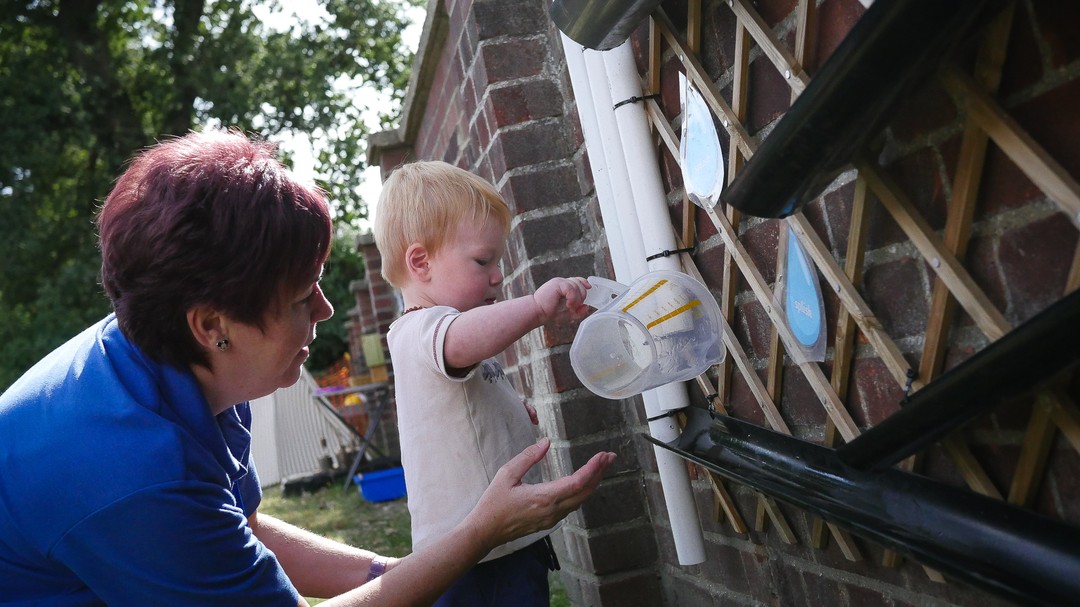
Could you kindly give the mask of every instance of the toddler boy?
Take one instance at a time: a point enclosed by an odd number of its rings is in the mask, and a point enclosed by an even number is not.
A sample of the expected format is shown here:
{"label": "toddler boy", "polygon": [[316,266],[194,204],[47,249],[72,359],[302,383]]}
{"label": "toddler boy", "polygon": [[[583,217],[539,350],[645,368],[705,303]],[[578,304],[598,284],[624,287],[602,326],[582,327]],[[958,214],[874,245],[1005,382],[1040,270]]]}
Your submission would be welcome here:
{"label": "toddler boy", "polygon": [[[578,319],[590,310],[583,302],[588,284],[583,278],[555,278],[543,284],[534,294],[497,302],[503,277],[499,266],[512,218],[508,206],[491,184],[469,172],[441,161],[410,162],[394,171],[383,185],[375,217],[375,239],[381,254],[383,278],[401,291],[405,312],[389,329],[388,342],[394,370],[402,459],[408,489],[414,551],[423,549],[454,527],[469,513],[500,467],[535,440],[536,411],[522,401],[494,357],[524,335],[562,313]],[[547,574],[557,566],[548,531],[526,536],[497,548],[439,599],[436,605],[503,605],[548,607]]]}

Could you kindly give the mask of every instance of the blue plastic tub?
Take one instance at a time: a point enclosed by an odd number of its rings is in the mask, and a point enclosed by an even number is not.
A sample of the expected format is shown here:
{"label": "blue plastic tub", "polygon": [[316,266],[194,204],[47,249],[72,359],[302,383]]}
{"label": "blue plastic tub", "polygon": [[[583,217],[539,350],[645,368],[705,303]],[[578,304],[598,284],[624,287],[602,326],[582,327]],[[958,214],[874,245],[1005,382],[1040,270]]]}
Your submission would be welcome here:
{"label": "blue plastic tub", "polygon": [[404,479],[403,468],[398,467],[353,476],[354,483],[358,485],[362,497],[369,502],[380,502],[394,500],[406,496],[406,488]]}

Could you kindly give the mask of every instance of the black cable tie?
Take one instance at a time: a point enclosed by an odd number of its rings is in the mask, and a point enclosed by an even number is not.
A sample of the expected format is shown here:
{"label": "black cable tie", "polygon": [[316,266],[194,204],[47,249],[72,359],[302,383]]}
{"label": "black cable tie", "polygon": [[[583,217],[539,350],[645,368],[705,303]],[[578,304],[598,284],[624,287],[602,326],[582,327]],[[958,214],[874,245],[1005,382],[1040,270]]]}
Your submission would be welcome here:
{"label": "black cable tie", "polygon": [[917,372],[913,369],[909,368],[906,373],[907,380],[904,389],[904,396],[900,404],[902,406],[906,404],[909,398],[911,391],[912,385],[914,380],[917,376]]}
{"label": "black cable tie", "polygon": [[674,250],[665,250],[659,253],[646,257],[646,262],[656,259],[682,253],[693,253],[696,247],[687,247]]}
{"label": "black cable tie", "polygon": [[639,96],[633,96],[617,103],[613,106],[613,110],[617,109],[622,106],[630,103],[634,103],[650,99],[660,99],[662,95],[658,94],[649,94],[651,95]]}
{"label": "black cable tie", "polygon": [[671,410],[656,416],[649,418],[647,418],[647,422],[651,422],[659,420],[667,417],[671,417],[675,415],[680,410]]}

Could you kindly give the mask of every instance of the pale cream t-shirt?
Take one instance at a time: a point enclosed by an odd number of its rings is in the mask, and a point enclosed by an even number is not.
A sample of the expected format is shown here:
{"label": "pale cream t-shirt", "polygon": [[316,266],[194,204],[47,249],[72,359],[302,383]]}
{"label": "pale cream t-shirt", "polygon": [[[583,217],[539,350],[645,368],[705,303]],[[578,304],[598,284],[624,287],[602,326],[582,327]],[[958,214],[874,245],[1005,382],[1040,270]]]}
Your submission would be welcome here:
{"label": "pale cream t-shirt", "polygon": [[[387,336],[394,372],[401,451],[411,517],[413,550],[422,550],[461,522],[472,509],[501,466],[537,440],[537,434],[521,399],[494,358],[476,365],[465,377],[454,377],[448,374],[443,354],[443,345],[448,327],[461,313],[451,307],[439,306],[409,312],[392,324]],[[518,539],[494,549],[483,560],[489,560],[509,554],[530,544],[550,533],[545,531]],[[525,477],[524,482],[536,483],[542,480],[537,466]]]}

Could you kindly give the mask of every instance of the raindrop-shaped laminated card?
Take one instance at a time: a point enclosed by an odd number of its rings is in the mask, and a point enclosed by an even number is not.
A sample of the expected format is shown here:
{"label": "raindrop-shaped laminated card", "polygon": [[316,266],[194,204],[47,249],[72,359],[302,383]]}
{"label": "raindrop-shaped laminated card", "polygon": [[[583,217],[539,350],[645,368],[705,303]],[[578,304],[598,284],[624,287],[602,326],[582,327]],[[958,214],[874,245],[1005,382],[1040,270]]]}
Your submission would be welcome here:
{"label": "raindrop-shaped laminated card", "polygon": [[785,224],[784,237],[787,245],[781,248],[785,255],[782,274],[778,281],[777,298],[791,332],[795,338],[797,348],[794,352],[789,346],[789,354],[796,363],[824,360],[826,348],[826,329],[824,315],[823,300],[816,271],[791,227]]}
{"label": "raindrop-shaped laminated card", "polygon": [[680,74],[680,79],[682,98],[682,125],[679,154],[685,191],[688,198],[697,205],[703,208],[712,208],[717,202],[724,185],[725,175],[724,160],[721,145],[711,111],[701,95],[686,78],[684,74]]}

